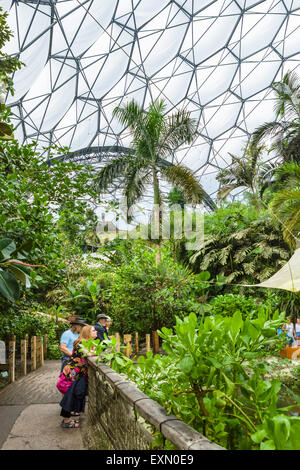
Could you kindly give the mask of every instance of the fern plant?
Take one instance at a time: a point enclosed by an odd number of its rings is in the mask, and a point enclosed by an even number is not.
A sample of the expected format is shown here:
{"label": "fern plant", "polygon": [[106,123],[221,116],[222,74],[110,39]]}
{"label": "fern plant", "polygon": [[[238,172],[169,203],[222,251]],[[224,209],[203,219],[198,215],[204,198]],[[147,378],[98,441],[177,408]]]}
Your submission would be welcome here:
{"label": "fern plant", "polygon": [[275,228],[271,217],[264,216],[263,218],[251,222],[248,227],[240,228],[232,233],[225,235],[221,233],[207,235],[201,249],[197,251],[190,256],[189,261],[195,271],[198,272],[208,270],[211,274],[212,278],[219,276],[225,276],[228,283],[257,283],[265,280],[277,271],[284,265],[291,255],[289,247],[284,241],[282,237],[281,231]]}

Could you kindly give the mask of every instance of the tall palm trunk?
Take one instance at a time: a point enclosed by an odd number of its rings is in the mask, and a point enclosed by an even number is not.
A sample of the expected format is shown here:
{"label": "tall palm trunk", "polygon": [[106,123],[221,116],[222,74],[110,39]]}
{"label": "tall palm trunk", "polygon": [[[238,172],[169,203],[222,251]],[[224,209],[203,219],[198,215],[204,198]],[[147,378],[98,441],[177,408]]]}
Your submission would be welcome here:
{"label": "tall palm trunk", "polygon": [[[153,167],[153,179],[154,201],[154,221],[155,227],[158,227],[158,251],[156,255],[156,265],[158,265],[161,260],[161,209],[160,211],[161,200],[159,186],[159,181],[157,175],[157,171],[155,167]],[[157,209],[158,207],[158,211],[157,213]]]}

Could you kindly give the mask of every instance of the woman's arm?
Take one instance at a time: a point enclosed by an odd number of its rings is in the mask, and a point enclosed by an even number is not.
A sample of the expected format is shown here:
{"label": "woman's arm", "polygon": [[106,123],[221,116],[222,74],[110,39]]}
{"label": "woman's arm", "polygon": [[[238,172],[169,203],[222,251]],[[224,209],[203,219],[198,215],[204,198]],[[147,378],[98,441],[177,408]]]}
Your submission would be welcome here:
{"label": "woman's arm", "polygon": [[72,356],[72,352],[68,350],[66,346],[68,346],[64,343],[60,343],[60,351],[67,356],[71,357]]}

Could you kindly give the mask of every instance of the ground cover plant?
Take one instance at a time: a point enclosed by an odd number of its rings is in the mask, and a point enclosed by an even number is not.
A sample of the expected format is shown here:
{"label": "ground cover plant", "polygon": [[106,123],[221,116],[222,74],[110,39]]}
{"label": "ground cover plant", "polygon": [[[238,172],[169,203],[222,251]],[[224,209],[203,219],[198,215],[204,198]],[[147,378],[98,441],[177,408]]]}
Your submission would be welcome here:
{"label": "ground cover plant", "polygon": [[174,330],[163,327],[160,333],[166,355],[154,355],[150,352],[138,358],[136,367],[132,361],[114,350],[116,343],[115,338],[107,344],[111,348],[105,353],[105,344],[96,345],[97,351],[103,360],[109,361],[113,369],[120,373],[124,373],[145,393],[188,424],[213,441],[228,449],[236,450],[245,449],[277,450],[292,449],[300,449],[300,417],[289,416],[288,412],[292,407],[278,407],[278,398],[282,385],[280,380],[265,380],[265,375],[268,370],[267,363],[257,360],[272,353],[276,353],[283,345],[285,340],[276,335],[276,330],[282,323],[284,315],[277,312],[273,315],[261,312],[255,320],[243,319],[239,312],[232,317],[210,316],[199,318],[192,312],[183,319],[177,318]]}

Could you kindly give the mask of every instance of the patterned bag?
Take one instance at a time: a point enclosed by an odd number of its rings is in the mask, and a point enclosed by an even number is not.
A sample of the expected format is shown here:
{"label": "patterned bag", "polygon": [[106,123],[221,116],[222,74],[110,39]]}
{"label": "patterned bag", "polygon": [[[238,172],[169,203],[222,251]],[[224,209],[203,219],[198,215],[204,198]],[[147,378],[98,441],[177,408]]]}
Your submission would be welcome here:
{"label": "patterned bag", "polygon": [[74,381],[72,380],[71,380],[62,373],[60,373],[58,382],[57,382],[56,386],[59,391],[63,394],[65,394]]}

